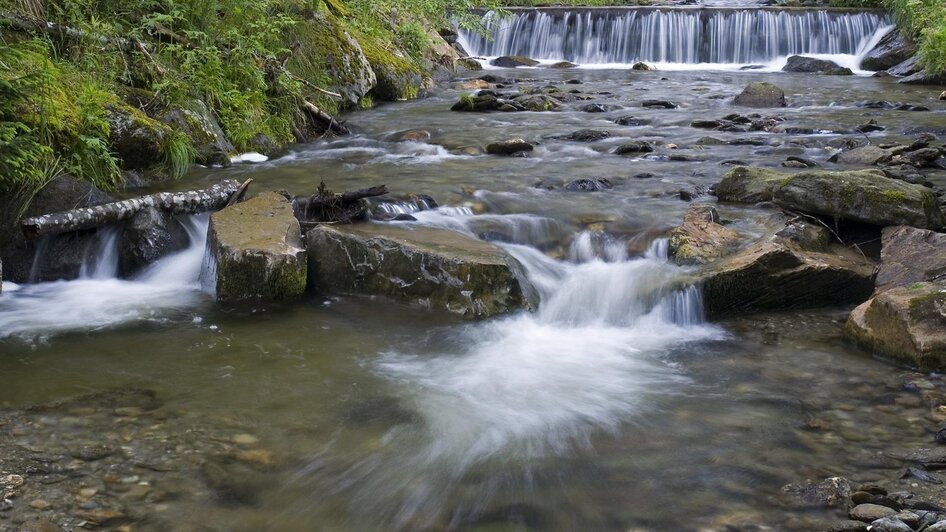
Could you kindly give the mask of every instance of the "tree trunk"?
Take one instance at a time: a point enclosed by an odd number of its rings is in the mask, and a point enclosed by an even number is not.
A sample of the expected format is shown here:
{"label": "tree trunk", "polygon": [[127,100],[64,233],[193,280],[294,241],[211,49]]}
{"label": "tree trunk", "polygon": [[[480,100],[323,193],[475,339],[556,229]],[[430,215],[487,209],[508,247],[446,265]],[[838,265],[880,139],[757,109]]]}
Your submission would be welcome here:
{"label": "tree trunk", "polygon": [[116,223],[129,218],[142,209],[151,208],[167,211],[173,214],[193,214],[221,209],[226,207],[232,196],[240,191],[242,185],[236,180],[227,180],[208,188],[184,192],[164,192],[87,208],[78,209],[28,218],[21,221],[21,228],[26,236],[34,238],[44,235],[76,231]]}

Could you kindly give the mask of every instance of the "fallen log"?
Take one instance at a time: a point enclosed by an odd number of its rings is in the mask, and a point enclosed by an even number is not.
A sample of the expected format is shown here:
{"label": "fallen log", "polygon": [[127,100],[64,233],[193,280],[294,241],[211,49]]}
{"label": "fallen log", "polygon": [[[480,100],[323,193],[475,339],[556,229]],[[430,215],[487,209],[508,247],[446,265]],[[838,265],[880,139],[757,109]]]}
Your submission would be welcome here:
{"label": "fallen log", "polygon": [[316,194],[309,197],[293,197],[292,202],[295,215],[304,226],[325,223],[349,223],[367,218],[368,205],[363,199],[384,195],[388,193],[386,185],[375,186],[363,189],[336,194],[328,191],[322,181]]}
{"label": "fallen log", "polygon": [[340,123],[333,117],[322,110],[313,104],[307,101],[303,101],[302,105],[304,110],[317,122],[321,124],[327,130],[329,130],[338,135],[349,135],[350,131],[347,127]]}
{"label": "fallen log", "polygon": [[205,189],[182,192],[165,192],[109,203],[94,207],[84,208],[33,217],[22,220],[20,225],[23,232],[27,237],[34,238],[45,235],[62,233],[88,229],[119,222],[130,218],[143,209],[154,208],[176,214],[193,214],[221,209],[226,207],[232,196],[240,191],[242,185],[236,180],[227,180]]}

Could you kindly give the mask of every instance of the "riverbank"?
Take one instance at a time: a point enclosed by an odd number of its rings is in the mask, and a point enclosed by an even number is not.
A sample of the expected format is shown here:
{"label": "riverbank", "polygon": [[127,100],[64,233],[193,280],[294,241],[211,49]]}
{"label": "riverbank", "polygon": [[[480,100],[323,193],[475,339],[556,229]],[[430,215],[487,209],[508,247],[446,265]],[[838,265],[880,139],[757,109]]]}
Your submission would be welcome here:
{"label": "riverbank", "polygon": [[465,12],[464,2],[393,3],[377,6],[364,2],[283,3],[230,0],[192,5],[138,3],[89,7],[6,1],[0,4],[0,57],[5,85],[0,117],[4,135],[0,151],[0,193],[28,197],[52,177],[66,173],[110,191],[180,179],[194,164],[225,166],[239,153],[256,152],[269,157],[281,154],[290,143],[310,141],[339,131],[335,117],[344,110],[369,107],[375,103],[416,97],[429,87],[432,79],[451,72],[458,54],[435,30],[450,26],[447,11]]}

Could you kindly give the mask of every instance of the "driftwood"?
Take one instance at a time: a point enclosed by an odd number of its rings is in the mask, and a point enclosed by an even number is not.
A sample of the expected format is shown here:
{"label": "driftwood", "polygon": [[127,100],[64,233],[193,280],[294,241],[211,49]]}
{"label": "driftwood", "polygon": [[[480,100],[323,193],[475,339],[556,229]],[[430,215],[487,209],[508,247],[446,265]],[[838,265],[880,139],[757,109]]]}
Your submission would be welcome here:
{"label": "driftwood", "polygon": [[49,234],[54,234],[88,229],[118,222],[130,218],[143,209],[154,208],[167,211],[173,214],[193,214],[221,209],[227,206],[232,196],[241,191],[241,184],[234,180],[227,180],[205,189],[182,192],[165,192],[109,203],[94,207],[85,208],[28,218],[21,221],[21,228],[26,236],[33,238]]}
{"label": "driftwood", "polygon": [[339,122],[333,117],[323,111],[313,104],[307,101],[303,101],[303,108],[313,119],[321,124],[328,130],[339,135],[346,135],[350,134],[350,130]]}
{"label": "driftwood", "polygon": [[322,181],[316,194],[309,197],[294,197],[292,202],[295,215],[306,228],[319,224],[330,223],[350,223],[354,221],[362,220],[367,217],[368,206],[364,199],[388,194],[387,185],[382,185],[338,194],[328,191]]}

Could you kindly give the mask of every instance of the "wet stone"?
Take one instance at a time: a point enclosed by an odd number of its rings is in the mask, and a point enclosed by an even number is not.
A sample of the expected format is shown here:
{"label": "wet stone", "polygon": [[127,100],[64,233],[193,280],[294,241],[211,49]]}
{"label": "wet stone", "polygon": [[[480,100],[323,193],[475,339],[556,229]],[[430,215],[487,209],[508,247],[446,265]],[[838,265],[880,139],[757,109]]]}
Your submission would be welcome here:
{"label": "wet stone", "polygon": [[849,513],[850,517],[855,520],[866,522],[872,522],[878,519],[896,514],[897,511],[888,507],[875,504],[868,503],[866,504],[860,504],[852,508]]}

